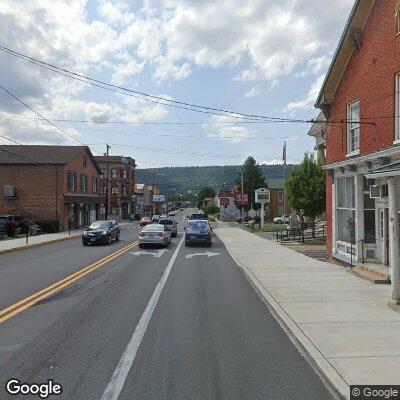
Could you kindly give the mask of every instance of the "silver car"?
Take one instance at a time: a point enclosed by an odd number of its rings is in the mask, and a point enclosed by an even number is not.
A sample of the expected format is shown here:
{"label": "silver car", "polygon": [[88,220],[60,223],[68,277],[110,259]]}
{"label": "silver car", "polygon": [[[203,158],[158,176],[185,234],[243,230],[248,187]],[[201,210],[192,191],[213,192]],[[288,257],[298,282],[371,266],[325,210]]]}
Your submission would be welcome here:
{"label": "silver car", "polygon": [[139,234],[139,247],[143,247],[146,245],[159,245],[167,247],[171,241],[171,232],[166,225],[155,224],[151,224],[144,227]]}
{"label": "silver car", "polygon": [[168,230],[172,231],[171,232],[171,236],[173,237],[177,237],[177,223],[175,219],[170,217],[171,218],[160,218],[160,221],[159,219],[158,224],[161,224],[167,226]]}

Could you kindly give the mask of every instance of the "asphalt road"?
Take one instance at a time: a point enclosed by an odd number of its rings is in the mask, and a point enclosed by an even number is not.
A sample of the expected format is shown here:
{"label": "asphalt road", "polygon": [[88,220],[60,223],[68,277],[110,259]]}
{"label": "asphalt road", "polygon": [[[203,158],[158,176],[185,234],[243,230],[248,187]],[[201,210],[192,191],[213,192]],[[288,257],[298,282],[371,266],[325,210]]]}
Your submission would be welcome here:
{"label": "asphalt road", "polygon": [[[332,398],[316,375],[294,346],[246,280],[220,241],[214,236],[213,248],[183,247],[181,233],[164,253],[155,248],[138,255],[139,248],[135,248],[89,274],[55,295],[16,315],[0,325],[0,399],[39,398],[30,396],[7,396],[4,383],[11,378],[17,378],[23,382],[38,383],[53,379],[63,386],[63,393],[57,399],[195,400],[200,399],[323,400]],[[0,297],[2,308],[85,266],[137,238],[138,228],[123,230],[123,243],[107,247],[83,248],[77,239],[17,253],[0,256]],[[15,275],[12,262],[16,259]]]}

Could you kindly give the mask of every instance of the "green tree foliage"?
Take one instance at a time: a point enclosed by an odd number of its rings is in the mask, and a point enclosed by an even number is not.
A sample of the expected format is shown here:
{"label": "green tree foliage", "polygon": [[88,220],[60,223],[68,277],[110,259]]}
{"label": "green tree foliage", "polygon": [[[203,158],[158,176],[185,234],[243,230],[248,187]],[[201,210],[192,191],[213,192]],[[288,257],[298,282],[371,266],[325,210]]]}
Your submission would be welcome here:
{"label": "green tree foliage", "polygon": [[211,198],[215,197],[216,193],[216,192],[212,187],[208,186],[201,188],[199,192],[198,193],[198,201],[199,203],[203,203],[204,199],[207,198]]}
{"label": "green tree foliage", "polygon": [[203,211],[207,216],[209,215],[218,214],[216,213],[220,212],[220,208],[214,204],[211,203],[203,207]]}
{"label": "green tree foliage", "polygon": [[[252,205],[254,208],[259,208],[259,205],[253,204],[255,199],[255,190],[262,188],[267,188],[267,181],[260,166],[253,157],[248,157],[244,163],[242,168],[243,174],[243,183],[244,193],[249,195],[249,206],[244,208],[250,209]],[[241,188],[241,174],[240,171],[235,183]]]}
{"label": "green tree foliage", "polygon": [[[228,165],[224,166],[183,167],[149,168],[151,169],[136,169],[136,183],[143,183],[152,184],[154,173],[156,177],[155,185],[160,187],[161,193],[171,196],[175,196],[178,194],[185,195],[190,191],[197,192],[198,188],[209,186],[218,189],[224,187],[228,189],[237,184],[237,177],[243,167],[239,165]],[[282,165],[260,165],[263,175],[270,179],[279,178],[283,178],[284,174]],[[288,175],[290,175],[291,165],[288,165]]]}
{"label": "green tree foliage", "polygon": [[297,211],[304,210],[304,215],[310,218],[314,219],[325,211],[325,200],[326,196],[325,191],[325,172],[322,164],[316,161],[313,154],[306,153],[303,162],[292,170],[291,176],[286,180],[286,186],[288,199],[292,207]]}

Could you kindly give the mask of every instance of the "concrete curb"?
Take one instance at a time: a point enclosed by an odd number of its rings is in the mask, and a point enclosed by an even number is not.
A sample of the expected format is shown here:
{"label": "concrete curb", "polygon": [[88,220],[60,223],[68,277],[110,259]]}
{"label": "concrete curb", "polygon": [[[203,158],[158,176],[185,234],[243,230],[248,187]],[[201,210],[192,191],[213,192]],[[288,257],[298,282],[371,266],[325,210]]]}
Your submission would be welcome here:
{"label": "concrete curb", "polygon": [[15,252],[32,248],[39,247],[46,245],[55,243],[67,240],[76,239],[80,237],[82,235],[78,234],[80,235],[69,236],[61,238],[54,239],[47,241],[25,245],[13,248],[2,250],[0,250],[0,255],[8,253]]}
{"label": "concrete curb", "polygon": [[332,395],[335,400],[349,399],[350,390],[349,386],[313,343],[309,339],[298,326],[287,314],[275,299],[269,293],[247,267],[240,262],[231,251],[221,236],[216,233],[225,246],[228,252],[241,270],[245,277],[256,292],[293,343],[315,372]]}

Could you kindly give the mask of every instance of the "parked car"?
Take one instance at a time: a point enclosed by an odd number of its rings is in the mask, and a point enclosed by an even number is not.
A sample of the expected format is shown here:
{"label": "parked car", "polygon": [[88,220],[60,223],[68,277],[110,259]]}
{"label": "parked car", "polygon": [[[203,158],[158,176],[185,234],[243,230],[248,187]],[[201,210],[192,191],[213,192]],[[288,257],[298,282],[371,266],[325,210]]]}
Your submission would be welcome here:
{"label": "parked car", "polygon": [[145,226],[149,224],[153,223],[152,218],[148,216],[144,216],[140,221],[140,226]]}
{"label": "parked car", "polygon": [[143,247],[146,245],[161,245],[167,247],[171,241],[171,231],[167,229],[167,225],[157,224],[152,224],[144,227],[139,234],[139,247]]}
{"label": "parked car", "polygon": [[189,219],[185,228],[185,246],[189,246],[191,244],[204,244],[212,247],[212,238],[211,240],[212,229],[208,221],[203,219],[199,220]]}
{"label": "parked car", "polygon": [[201,212],[196,212],[198,213],[192,213],[188,218],[192,220],[206,220],[206,218],[205,214]]}
{"label": "parked car", "polygon": [[152,218],[152,222],[154,223],[158,223],[159,218],[160,220],[160,215],[153,215]]}
{"label": "parked car", "polygon": [[176,210],[171,210],[169,213],[170,216],[175,216],[177,212]]}
{"label": "parked car", "polygon": [[161,214],[159,218],[160,219],[168,218],[168,215],[166,214]]}
{"label": "parked car", "polygon": [[112,240],[119,241],[120,239],[120,229],[117,222],[114,220],[108,220],[104,221],[97,221],[93,222],[90,226],[86,228],[82,235],[82,242],[85,247],[89,244],[96,244],[100,243],[107,244],[111,244]]}
{"label": "parked car", "polygon": [[285,214],[280,217],[276,217],[273,219],[273,223],[276,224],[289,224],[290,222],[290,214]]}
{"label": "parked car", "polygon": [[177,223],[174,218],[160,218],[159,222],[158,220],[158,224],[159,224],[167,226],[168,229],[171,230],[171,235],[172,237],[176,237],[177,235]]}

